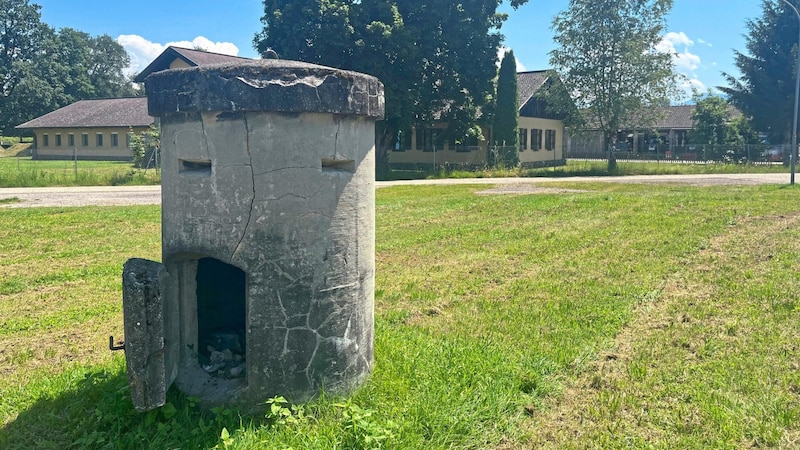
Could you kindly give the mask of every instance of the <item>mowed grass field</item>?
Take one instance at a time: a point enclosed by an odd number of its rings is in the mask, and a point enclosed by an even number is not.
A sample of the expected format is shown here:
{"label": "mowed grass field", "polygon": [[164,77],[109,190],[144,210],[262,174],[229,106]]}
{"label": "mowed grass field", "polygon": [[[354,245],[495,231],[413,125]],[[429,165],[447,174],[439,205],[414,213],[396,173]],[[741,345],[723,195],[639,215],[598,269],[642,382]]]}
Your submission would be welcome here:
{"label": "mowed grass field", "polygon": [[74,161],[62,160],[58,161],[34,160],[29,157],[0,157],[0,187],[88,186],[141,185],[155,185],[160,184],[160,173],[153,169],[146,171],[134,168],[130,162],[120,161]]}
{"label": "mowed grass field", "polygon": [[122,354],[107,351],[108,335],[122,336],[121,267],[128,257],[160,258],[159,207],[0,209],[0,448],[153,448],[318,449],[729,448],[800,448],[800,189],[783,186],[720,186],[702,187],[563,182],[556,186],[570,190],[523,195],[476,195],[487,186],[423,186],[384,188],[377,191],[377,255],[375,371],[367,384],[348,400],[326,397],[294,407],[272,398],[268,414],[246,418],[229,409],[200,410],[194,400],[172,390],[162,409],[139,415],[131,407]]}

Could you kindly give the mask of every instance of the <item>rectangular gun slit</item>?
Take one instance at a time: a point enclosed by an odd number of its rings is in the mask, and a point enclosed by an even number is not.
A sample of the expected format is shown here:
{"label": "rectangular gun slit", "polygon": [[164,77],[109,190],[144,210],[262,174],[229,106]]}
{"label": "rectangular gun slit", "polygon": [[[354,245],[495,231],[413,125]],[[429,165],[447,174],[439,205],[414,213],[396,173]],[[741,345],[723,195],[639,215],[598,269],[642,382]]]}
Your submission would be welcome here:
{"label": "rectangular gun slit", "polygon": [[188,160],[180,159],[180,172],[186,174],[211,175],[212,164],[210,160]]}
{"label": "rectangular gun slit", "polygon": [[355,172],[355,160],[345,160],[322,158],[321,163],[323,172],[329,171],[346,172]]}

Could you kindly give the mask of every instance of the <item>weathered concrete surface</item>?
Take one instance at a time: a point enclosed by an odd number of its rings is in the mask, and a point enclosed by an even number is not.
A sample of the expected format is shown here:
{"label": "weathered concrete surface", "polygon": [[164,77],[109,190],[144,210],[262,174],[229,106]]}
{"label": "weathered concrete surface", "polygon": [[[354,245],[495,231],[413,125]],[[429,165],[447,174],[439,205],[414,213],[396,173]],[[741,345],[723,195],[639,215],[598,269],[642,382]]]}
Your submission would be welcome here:
{"label": "weathered concrete surface", "polygon": [[[373,357],[374,238],[374,121],[383,114],[382,85],[372,77],[318,66],[267,60],[261,64],[192,68],[155,74],[146,80],[151,112],[162,119],[162,255],[169,276],[164,285],[165,302],[178,305],[164,320],[179,328],[178,388],[208,403],[235,403],[252,407],[277,394],[298,402],[325,390],[346,393],[360,384],[371,372]],[[197,264],[203,258],[213,258],[242,270],[246,275],[246,378],[218,379],[200,369],[197,287]]]}
{"label": "weathered concrete surface", "polygon": [[165,404],[166,391],[176,375],[165,368],[173,363],[172,356],[165,351],[165,338],[164,311],[160,286],[160,273],[163,266],[159,263],[142,259],[130,259],[124,264],[122,277],[126,364],[128,368],[127,372],[134,408],[139,411],[146,411]]}
{"label": "weathered concrete surface", "polygon": [[147,78],[148,106],[150,115],[157,116],[167,113],[194,111],[263,111],[296,113],[301,112],[313,112],[362,116],[377,119],[382,118],[384,113],[383,85],[374,77],[354,72],[300,62],[269,59],[243,63],[202,66],[154,73]]}

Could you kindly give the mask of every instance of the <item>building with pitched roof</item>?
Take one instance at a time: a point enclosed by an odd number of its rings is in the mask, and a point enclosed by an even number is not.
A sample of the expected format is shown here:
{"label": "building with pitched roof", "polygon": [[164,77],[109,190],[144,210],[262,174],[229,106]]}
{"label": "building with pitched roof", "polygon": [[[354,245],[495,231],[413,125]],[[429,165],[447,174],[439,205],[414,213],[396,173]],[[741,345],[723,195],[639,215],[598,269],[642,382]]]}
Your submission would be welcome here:
{"label": "building with pitched roof", "polygon": [[[548,113],[546,103],[539,94],[554,83],[561,83],[549,70],[517,72],[517,84],[519,105],[519,160],[523,167],[538,167],[564,165],[566,161],[564,155],[564,124],[562,119]],[[490,154],[491,128],[487,126],[483,130],[483,135],[486,139],[480,141],[476,138],[469,139],[464,142],[441,142],[439,137],[447,127],[447,123],[436,123],[428,127],[412,129],[402,133],[394,148],[389,154],[389,164],[396,167],[441,165],[445,164],[471,166],[481,166],[488,163]]]}
{"label": "building with pitched roof", "polygon": [[139,133],[147,129],[155,120],[147,113],[147,97],[111,98],[110,99],[82,100],[19,125],[16,129],[32,129],[34,136],[34,144],[32,150],[34,159],[71,159],[76,158],[84,160],[130,160],[132,156],[130,145],[130,138],[133,133]]}
{"label": "building with pitched roof", "polygon": [[[34,136],[33,155],[34,159],[56,159],[131,160],[132,154],[129,144],[131,135],[145,130],[155,121],[148,114],[146,97],[89,100],[82,100],[17,126],[16,129],[32,129]],[[170,46],[134,78],[134,82],[142,82],[149,74],[163,70],[244,61],[249,59],[234,56]]]}
{"label": "building with pitched roof", "polygon": [[[132,155],[129,145],[131,133],[139,133],[153,123],[153,118],[147,115],[147,98],[83,100],[20,125],[15,128],[33,129],[35,135],[33,154],[36,159],[70,159],[76,157],[83,159],[128,160]],[[538,94],[554,83],[561,83],[551,72],[542,70],[517,73],[519,105],[520,163],[525,167],[565,165],[564,146],[564,125],[562,120],[547,113],[546,103]],[[440,122],[428,127],[413,129],[402,133],[393,151],[389,153],[389,164],[396,166],[416,166],[448,164],[475,166],[485,165],[489,160],[491,133],[490,126],[483,129],[484,141],[473,138],[464,142],[443,142],[440,138],[447,127],[446,123]],[[133,82],[142,82],[152,73],[172,69],[247,61],[247,58],[176,47],[169,47],[134,78]]]}
{"label": "building with pitched roof", "polygon": [[[696,105],[657,106],[654,111],[655,123],[649,127],[643,127],[629,124],[619,131],[617,141],[617,152],[623,152],[641,156],[655,155],[675,157],[686,156],[681,159],[694,159],[688,136],[693,127],[692,115]],[[567,156],[572,157],[593,157],[607,153],[604,142],[604,137],[602,131],[590,128],[584,131],[567,135]],[[731,118],[741,114],[738,110],[731,108]]]}
{"label": "building with pitched roof", "polygon": [[172,69],[201,66],[206,65],[241,62],[250,60],[251,59],[241,57],[198,50],[189,49],[178,47],[170,46],[162,53],[133,79],[134,82],[143,83],[147,76],[155,72]]}

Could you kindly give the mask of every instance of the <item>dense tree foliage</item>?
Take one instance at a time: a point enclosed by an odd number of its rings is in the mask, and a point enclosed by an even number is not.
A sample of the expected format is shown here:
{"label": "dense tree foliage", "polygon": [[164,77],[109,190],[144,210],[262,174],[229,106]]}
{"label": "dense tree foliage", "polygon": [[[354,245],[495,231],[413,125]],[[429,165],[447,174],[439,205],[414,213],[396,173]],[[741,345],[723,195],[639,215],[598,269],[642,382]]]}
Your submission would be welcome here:
{"label": "dense tree foliage", "polygon": [[130,147],[133,156],[132,161],[135,166],[142,168],[157,167],[160,163],[160,128],[151,124],[148,129],[139,133],[135,133],[131,135],[130,143]]}
{"label": "dense tree foliage", "polygon": [[107,35],[93,37],[83,32],[68,28],[57,31],[40,21],[40,7],[25,0],[0,0],[0,100],[0,132],[8,133],[16,125],[81,99],[112,97],[133,94],[132,86],[122,70],[129,65],[129,57],[122,47]]}
{"label": "dense tree foliage", "polygon": [[706,96],[695,96],[696,105],[692,113],[693,127],[689,134],[689,138],[692,144],[718,145],[725,144],[741,144],[746,142],[739,132],[738,123],[733,116],[735,110],[721,97],[713,95]]}
{"label": "dense tree foliage", "polygon": [[[408,0],[264,0],[263,31],[255,37],[255,44],[262,56],[271,48],[283,58],[299,60],[372,74],[385,84],[386,116],[381,129],[382,136],[378,159],[391,146],[400,131],[439,120],[449,121],[449,129],[439,138],[459,141],[481,133],[476,121],[480,110],[493,102],[494,84],[496,73],[497,50],[502,40],[499,29],[507,16],[496,11],[502,0],[474,0],[466,2]],[[514,0],[509,3],[515,8],[528,0]]]}
{"label": "dense tree foliage", "polygon": [[[753,125],[757,130],[766,134],[773,143],[789,143],[791,136],[798,37],[798,20],[791,8],[782,2],[764,0],[762,4],[763,11],[761,17],[747,22],[746,53],[735,51],[735,64],[741,74],[739,80],[730,74],[725,74],[729,87],[719,88],[727,94],[730,102],[751,118]],[[800,8],[800,2],[790,0],[794,4]]]}
{"label": "dense tree foliage", "polygon": [[492,129],[492,140],[494,145],[501,146],[503,150],[497,155],[498,161],[494,161],[510,167],[516,165],[519,161],[518,147],[519,143],[519,101],[518,97],[516,61],[512,49],[504,54],[498,73],[496,104]]}
{"label": "dense tree foliage", "polygon": [[695,95],[694,100],[696,105],[692,113],[693,128],[689,133],[689,140],[694,145],[703,146],[705,157],[709,159],[736,161],[745,157],[747,153],[742,144],[754,143],[758,141],[757,136],[746,116],[739,114],[724,98],[710,94],[702,95]]}
{"label": "dense tree foliage", "polygon": [[633,124],[645,128],[653,124],[656,118],[652,116],[653,106],[667,104],[676,91],[676,77],[670,55],[655,50],[665,26],[665,18],[672,6],[672,0],[570,0],[568,9],[558,14],[553,21],[555,48],[550,54],[550,61],[576,102],[576,106],[585,112],[586,123],[603,131],[609,152],[609,169],[614,170],[617,164],[612,150],[616,144],[618,130],[625,124]]}

